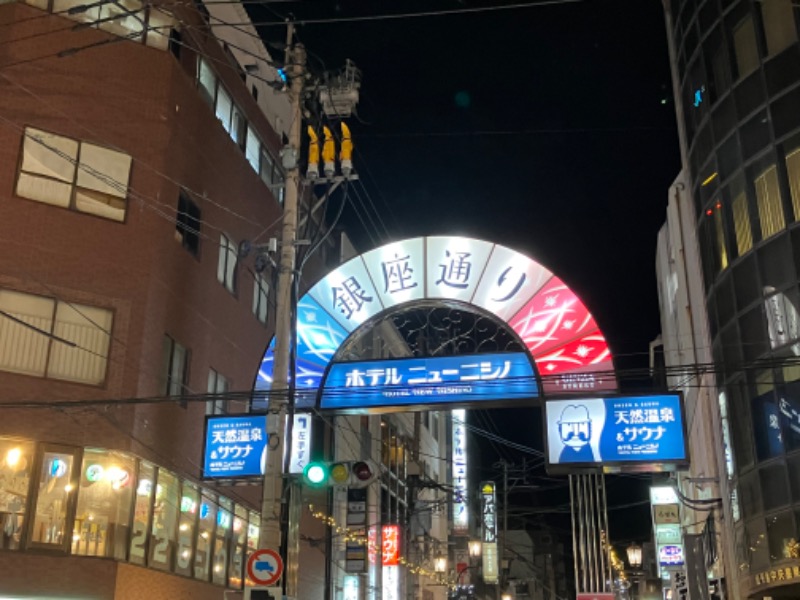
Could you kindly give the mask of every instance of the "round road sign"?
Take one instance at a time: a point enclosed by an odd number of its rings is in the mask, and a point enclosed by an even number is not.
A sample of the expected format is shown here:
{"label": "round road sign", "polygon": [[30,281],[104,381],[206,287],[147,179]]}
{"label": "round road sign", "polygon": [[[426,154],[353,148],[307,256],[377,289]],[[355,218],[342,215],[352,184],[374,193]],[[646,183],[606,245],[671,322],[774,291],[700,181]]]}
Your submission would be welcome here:
{"label": "round road sign", "polygon": [[283,561],[279,554],[274,550],[270,549],[258,549],[249,557],[246,569],[248,578],[255,584],[262,586],[269,586],[279,581],[283,573],[284,567]]}

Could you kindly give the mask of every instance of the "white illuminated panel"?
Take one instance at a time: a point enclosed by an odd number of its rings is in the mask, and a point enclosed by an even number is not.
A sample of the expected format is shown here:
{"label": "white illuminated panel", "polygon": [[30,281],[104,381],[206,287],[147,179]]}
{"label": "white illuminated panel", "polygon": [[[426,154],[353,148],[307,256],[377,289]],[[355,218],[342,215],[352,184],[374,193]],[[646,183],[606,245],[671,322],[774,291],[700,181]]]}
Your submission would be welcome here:
{"label": "white illuminated panel", "polygon": [[382,310],[382,304],[361,257],[358,257],[349,261],[328,275],[310,290],[309,294],[349,332],[351,331]]}
{"label": "white illuminated panel", "polygon": [[486,269],[473,298],[472,303],[507,321],[518,312],[535,293],[552,277],[552,273],[540,264],[513,250],[496,245],[493,250]]}
{"label": "white illuminated panel", "polygon": [[484,543],[481,550],[482,556],[482,570],[484,582],[488,584],[494,584],[498,583],[499,577],[499,563],[498,558],[497,543]]}
{"label": "white illuminated panel", "polygon": [[452,465],[453,472],[452,477],[454,489],[453,514],[453,525],[455,531],[469,531],[469,515],[467,501],[468,496],[467,483],[467,447],[466,410],[462,409],[452,410],[451,417],[453,422]]}
{"label": "white illuminated panel", "polygon": [[679,503],[678,497],[674,488],[670,486],[651,486],[650,489],[651,504],[654,505],[675,504]]}
{"label": "white illuminated panel", "polygon": [[302,474],[309,462],[311,446],[312,424],[312,418],[310,414],[299,413],[294,415],[293,423],[289,473],[294,474]]}
{"label": "white illuminated panel", "polygon": [[382,569],[382,590],[383,594],[382,596],[383,600],[399,600],[399,566],[384,566]]}
{"label": "white illuminated panel", "polygon": [[493,244],[482,241],[457,237],[428,237],[426,251],[427,272],[426,276],[427,282],[426,297],[453,299],[469,303],[477,288],[492,249]]}
{"label": "white illuminated panel", "polygon": [[388,244],[363,255],[364,262],[368,269],[377,292],[385,308],[406,302],[425,298],[425,257],[424,238],[415,238],[408,240]]}
{"label": "white illuminated panel", "polygon": [[343,583],[343,600],[360,600],[360,596],[359,592],[360,584],[359,576],[355,575],[345,575]]}

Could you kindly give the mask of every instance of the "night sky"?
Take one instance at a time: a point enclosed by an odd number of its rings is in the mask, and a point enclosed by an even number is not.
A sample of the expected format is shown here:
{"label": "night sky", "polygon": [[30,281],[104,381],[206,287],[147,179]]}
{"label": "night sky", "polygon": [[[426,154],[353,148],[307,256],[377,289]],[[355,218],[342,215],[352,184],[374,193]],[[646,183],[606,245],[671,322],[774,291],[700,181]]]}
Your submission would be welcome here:
{"label": "night sky", "polygon": [[[586,0],[499,11],[410,18],[300,25],[297,35],[309,51],[312,71],[340,68],[348,57],[364,72],[357,118],[348,119],[356,145],[355,168],[362,178],[358,197],[349,199],[361,214],[361,219],[348,207],[344,224],[361,252],[393,239],[432,234],[460,234],[498,242],[531,256],[551,269],[582,297],[607,337],[619,369],[647,367],[648,344],[659,332],[655,262],[656,235],[665,218],[668,187],[677,175],[680,164],[662,4],[659,0]],[[277,2],[249,9],[256,22],[274,21],[292,13],[297,19],[320,19],[498,6],[512,2],[459,0],[427,0],[418,2]],[[475,416],[480,425],[527,446],[542,449],[537,420],[513,410]],[[610,503],[618,505],[642,499],[643,486],[626,486],[632,479],[618,478],[610,483]],[[612,511],[612,536],[619,538],[639,535],[628,527],[631,512]],[[535,482],[548,490],[536,497],[537,503],[563,504],[563,488],[550,489],[541,469]],[[285,41],[284,27],[260,27],[266,41]],[[503,449],[504,457],[519,463],[525,454]],[[646,521],[647,507],[639,507],[634,514]],[[494,457],[502,451],[484,443]]]}

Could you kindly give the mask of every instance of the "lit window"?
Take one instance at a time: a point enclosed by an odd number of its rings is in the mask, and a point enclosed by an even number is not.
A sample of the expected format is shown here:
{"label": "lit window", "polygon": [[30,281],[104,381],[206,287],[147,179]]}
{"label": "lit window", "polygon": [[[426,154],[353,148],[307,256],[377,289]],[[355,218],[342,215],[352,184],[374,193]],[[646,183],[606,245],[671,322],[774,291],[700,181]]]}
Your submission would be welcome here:
{"label": "lit window", "polygon": [[230,95],[220,86],[217,92],[215,111],[217,117],[220,121],[225,129],[229,134],[232,132],[231,125],[231,116],[233,105]]}
{"label": "lit window", "polygon": [[164,384],[162,388],[164,394],[170,396],[182,396],[187,386],[187,382],[189,355],[188,350],[182,345],[166,334],[163,341],[163,363],[164,373],[163,378]]}
{"label": "lit window", "polygon": [[198,59],[198,85],[203,97],[209,104],[213,105],[215,100],[216,92],[216,77],[208,62],[201,58]]}
{"label": "lit window", "polygon": [[200,210],[185,191],[181,191],[179,195],[178,206],[176,216],[176,229],[175,234],[176,240],[180,242],[182,246],[196,256],[199,249],[200,226],[201,216]]}
{"label": "lit window", "polygon": [[768,55],[776,55],[798,40],[792,5],[792,0],[760,0],[762,17],[767,43]]}
{"label": "lit window", "polygon": [[175,551],[177,544],[177,528],[179,517],[180,497],[179,492],[180,488],[178,477],[163,468],[159,468],[155,491],[152,518],[151,538],[149,548],[148,566],[170,572],[173,568]]}
{"label": "lit window", "polygon": [[739,77],[744,77],[753,71],[758,67],[759,61],[755,30],[752,18],[748,17],[741,22],[734,30],[734,45]]}
{"label": "lit window", "polygon": [[3,533],[0,537],[0,550],[18,550],[21,546],[21,540],[25,523],[26,510],[30,480],[33,469],[33,460],[35,452],[35,447],[33,443],[7,439],[0,439],[0,514],[4,514],[3,523]]}
{"label": "lit window", "polygon": [[257,173],[260,171],[260,153],[261,143],[254,130],[250,127],[248,127],[246,137],[246,144],[245,153],[248,161]]}
{"label": "lit window", "polygon": [[746,194],[742,192],[733,200],[733,213],[738,255],[742,256],[752,248],[753,242],[748,210]]}
{"label": "lit window", "polygon": [[262,274],[256,274],[254,278],[253,303],[252,309],[254,314],[261,323],[266,323],[268,314],[268,298],[269,286]]}
{"label": "lit window", "polygon": [[782,230],[785,224],[780,195],[777,170],[773,164],[759,175],[754,182],[761,226],[762,239],[766,239]]}
{"label": "lit window", "polygon": [[728,260],[725,239],[725,231],[721,205],[718,201],[713,212],[714,226],[716,238],[716,247],[720,268],[721,271],[728,267]]}
{"label": "lit window", "polygon": [[793,151],[786,156],[786,165],[795,219],[796,221],[800,220],[800,148]]}
{"label": "lit window", "polygon": [[220,239],[220,243],[217,275],[218,281],[226,287],[231,293],[235,293],[235,278],[237,259],[237,250],[236,245],[226,234],[221,234]]}
{"label": "lit window", "polygon": [[33,547],[67,548],[69,537],[67,528],[68,510],[71,506],[76,490],[77,478],[74,472],[75,458],[73,450],[60,451],[55,449],[41,453],[37,494],[33,509],[33,521],[29,543]]}
{"label": "lit window", "polygon": [[113,314],[108,310],[15,291],[0,289],[0,370],[101,386],[105,379]]}
{"label": "lit window", "polygon": [[131,165],[131,157],[127,154],[31,128],[26,128],[23,149],[23,155],[15,192],[21,197],[118,221],[124,221]]}
{"label": "lit window", "polygon": [[[213,369],[209,369],[207,392],[212,395],[225,395],[229,390],[229,380]],[[217,415],[224,414],[228,411],[225,410],[226,400],[224,397],[216,397],[209,399],[206,403],[206,414],[211,415]]]}

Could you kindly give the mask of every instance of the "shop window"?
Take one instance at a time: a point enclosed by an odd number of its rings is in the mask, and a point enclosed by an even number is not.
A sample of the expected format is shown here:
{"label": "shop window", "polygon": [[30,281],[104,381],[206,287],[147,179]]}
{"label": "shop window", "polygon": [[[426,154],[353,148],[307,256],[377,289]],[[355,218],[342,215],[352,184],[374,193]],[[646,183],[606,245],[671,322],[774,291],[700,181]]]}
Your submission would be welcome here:
{"label": "shop window", "polygon": [[[249,559],[250,555],[258,549],[258,545],[260,530],[260,517],[257,513],[250,511],[247,528],[246,554],[244,562],[246,564]],[[247,585],[254,585],[254,582],[247,578],[246,579]]]}
{"label": "shop window", "polygon": [[242,589],[244,580],[244,573],[245,557],[247,545],[248,522],[248,512],[243,506],[235,505],[232,529],[231,556],[228,572],[228,586],[235,589]]}
{"label": "shop window", "polygon": [[762,239],[766,239],[782,230],[785,226],[778,180],[776,165],[771,165],[757,176],[754,181],[758,210],[761,226]]}
{"label": "shop window", "polygon": [[65,137],[28,127],[25,131],[23,154],[16,187],[16,194],[21,197],[117,221],[124,221],[132,158],[126,154],[85,142],[79,142]]}
{"label": "shop window", "polygon": [[752,17],[748,17],[743,20],[734,28],[733,35],[736,63],[740,79],[756,69],[759,63],[759,57],[755,29]]}
{"label": "shop window", "polygon": [[164,383],[163,388],[163,394],[170,396],[182,396],[187,387],[188,377],[189,352],[185,347],[169,336],[165,335],[163,340],[162,357],[164,372],[163,379]]}
{"label": "shop window", "polygon": [[217,277],[219,282],[231,293],[235,293],[236,289],[236,268],[238,255],[238,251],[234,241],[223,233],[220,236],[220,243],[218,259]]}
{"label": "shop window", "polygon": [[186,576],[191,576],[194,552],[194,537],[197,526],[200,502],[198,489],[193,484],[183,481],[180,503],[180,512],[178,532],[178,539],[175,568],[176,573]]}
{"label": "shop window", "polygon": [[797,41],[797,32],[792,5],[792,0],[761,0],[760,4],[767,45],[768,55],[776,55]]}
{"label": "shop window", "polygon": [[29,544],[34,547],[61,547],[66,551],[69,538],[69,516],[74,503],[76,488],[75,457],[72,451],[45,448],[42,452],[36,497],[29,536]]}
{"label": "shop window", "polygon": [[87,449],[84,453],[79,481],[77,505],[72,538],[72,554],[79,555],[109,557],[121,560],[126,558],[129,522],[133,500],[135,473],[135,461],[132,457],[118,452]]}
{"label": "shop window", "polygon": [[20,548],[23,528],[25,524],[25,513],[30,484],[32,468],[34,463],[34,444],[12,440],[0,439],[0,550],[16,550]]}
{"label": "shop window", "polygon": [[215,532],[213,550],[212,583],[223,585],[227,584],[227,573],[229,550],[233,527],[233,504],[226,498],[220,497]]}
{"label": "shop window", "polygon": [[176,230],[175,234],[176,240],[194,256],[198,256],[200,238],[201,212],[199,208],[186,191],[181,190],[179,196],[176,217]]}
{"label": "shop window", "polygon": [[266,324],[268,315],[268,302],[269,284],[261,273],[254,274],[254,282],[252,312],[262,324]]}
{"label": "shop window", "polygon": [[785,511],[774,515],[771,515],[766,518],[769,554],[771,562],[779,562],[791,558],[797,558],[798,543],[796,537],[796,530],[793,519],[792,512]]}
{"label": "shop window", "polygon": [[180,502],[178,477],[160,467],[154,497],[148,565],[156,569],[172,571],[177,544],[178,517]]}
{"label": "shop window", "polygon": [[[230,385],[228,380],[214,369],[210,369],[209,373],[207,390],[209,394],[215,395],[224,395],[229,391]],[[206,415],[217,415],[226,414],[226,400],[224,397],[220,398],[215,397],[210,399],[206,402]]]}
{"label": "shop window", "polygon": [[207,582],[210,578],[211,561],[213,549],[213,539],[217,517],[217,507],[216,500],[210,495],[204,493],[201,498],[198,529],[198,533],[196,541],[196,547],[194,569],[194,577]]}
{"label": "shop window", "polygon": [[145,564],[148,533],[150,526],[150,520],[152,512],[152,503],[155,490],[154,484],[155,474],[155,469],[153,465],[145,461],[140,461],[138,476],[135,493],[134,510],[129,557],[130,562],[139,565]]}

